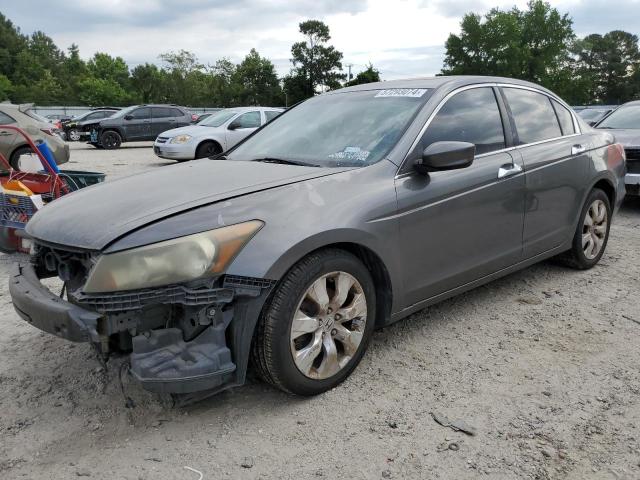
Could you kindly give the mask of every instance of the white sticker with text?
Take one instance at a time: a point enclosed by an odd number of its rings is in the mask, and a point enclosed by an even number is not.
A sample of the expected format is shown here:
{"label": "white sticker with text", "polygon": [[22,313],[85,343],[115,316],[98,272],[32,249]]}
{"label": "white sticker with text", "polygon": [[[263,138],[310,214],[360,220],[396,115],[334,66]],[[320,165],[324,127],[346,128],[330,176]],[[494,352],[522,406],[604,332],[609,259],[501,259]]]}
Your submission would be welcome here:
{"label": "white sticker with text", "polygon": [[374,97],[411,97],[415,98],[422,97],[427,90],[428,89],[419,88],[417,89],[390,89],[380,90]]}

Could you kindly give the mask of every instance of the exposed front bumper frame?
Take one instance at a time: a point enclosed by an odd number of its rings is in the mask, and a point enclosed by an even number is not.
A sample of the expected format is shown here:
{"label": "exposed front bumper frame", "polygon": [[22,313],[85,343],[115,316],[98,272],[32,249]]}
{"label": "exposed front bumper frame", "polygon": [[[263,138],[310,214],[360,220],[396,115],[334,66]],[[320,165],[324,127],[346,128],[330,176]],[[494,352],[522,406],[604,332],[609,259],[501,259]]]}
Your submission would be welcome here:
{"label": "exposed front bumper frame", "polygon": [[[211,324],[192,340],[185,341],[180,328],[162,328],[138,333],[132,339],[131,372],[144,388],[152,392],[206,396],[244,383],[253,331],[263,305],[274,282],[270,280],[229,276],[220,289],[209,289],[214,295],[204,295],[202,308],[215,311]],[[108,311],[94,311],[64,300],[47,289],[40,281],[32,264],[16,265],[10,279],[9,289],[16,311],[24,320],[43,331],[76,342],[89,342],[99,344],[109,340],[103,330],[109,319],[109,307],[127,305],[135,309],[125,311],[134,314],[143,306],[120,300],[105,303],[103,298],[90,306],[102,305]],[[181,295],[179,301],[184,303],[185,297]]]}

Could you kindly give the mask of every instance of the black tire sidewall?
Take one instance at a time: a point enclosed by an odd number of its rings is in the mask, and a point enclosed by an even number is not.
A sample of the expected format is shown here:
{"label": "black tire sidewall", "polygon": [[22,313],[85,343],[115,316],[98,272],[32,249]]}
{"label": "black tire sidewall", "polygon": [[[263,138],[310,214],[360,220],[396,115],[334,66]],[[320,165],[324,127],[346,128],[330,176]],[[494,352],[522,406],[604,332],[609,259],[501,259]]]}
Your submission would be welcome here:
{"label": "black tire sidewall", "polygon": [[[271,353],[277,372],[271,372],[287,390],[300,395],[314,395],[332,388],[341,383],[355,369],[365,352],[374,329],[376,314],[375,286],[369,272],[359,259],[347,252],[332,255],[314,263],[308,268],[294,274],[294,278],[290,278],[291,283],[284,282],[274,295],[281,295],[278,304],[281,308],[269,307],[266,320],[271,322],[274,327],[274,334],[275,344],[271,346]],[[304,294],[313,282],[321,276],[334,271],[343,271],[350,274],[357,279],[364,291],[367,303],[367,320],[363,337],[357,352],[347,365],[335,375],[327,379],[319,380],[309,378],[300,372],[294,362],[290,348],[290,331],[293,319],[293,315]]]}
{"label": "black tire sidewall", "polygon": [[[206,141],[201,144],[197,147],[195,157],[196,159],[207,158],[218,153],[221,153],[219,148],[215,148],[216,143],[212,141]],[[208,152],[209,147],[214,147],[211,153]]]}
{"label": "black tire sidewall", "polygon": [[[595,187],[590,193],[582,209],[579,221],[572,244],[572,251],[574,258],[581,269],[588,269],[594,266],[599,262],[605,251],[608,241],[612,218],[612,211],[609,199],[605,192]],[[585,256],[582,245],[582,233],[585,217],[591,205],[595,200],[601,200],[605,205],[607,212],[607,227],[604,242],[597,256],[593,259],[589,259]]]}
{"label": "black tire sidewall", "polygon": [[[119,133],[111,130],[104,132],[101,136],[101,145],[106,149],[116,149],[120,147],[122,142],[122,139]],[[113,136],[115,145],[108,145],[105,141],[109,136]]]}
{"label": "black tire sidewall", "polygon": [[19,170],[18,161],[19,157],[24,154],[33,153],[33,150],[28,146],[21,146],[12,153],[9,161],[11,166],[14,170]]}

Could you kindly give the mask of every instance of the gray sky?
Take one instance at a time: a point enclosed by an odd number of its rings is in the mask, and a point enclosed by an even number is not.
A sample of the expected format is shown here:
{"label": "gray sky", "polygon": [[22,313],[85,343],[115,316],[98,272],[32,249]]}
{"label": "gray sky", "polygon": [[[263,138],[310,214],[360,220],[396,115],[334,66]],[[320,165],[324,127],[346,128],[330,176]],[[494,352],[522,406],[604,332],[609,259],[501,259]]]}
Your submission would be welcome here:
{"label": "gray sky", "polygon": [[[122,57],[132,66],[148,61],[158,63],[158,54],[172,50],[186,49],[195,52],[202,63],[212,63],[225,56],[237,63],[253,47],[273,61],[280,75],[289,72],[290,44],[301,39],[297,26],[300,21],[311,18],[324,20],[331,28],[332,44],[344,54],[344,64],[354,64],[354,72],[361,70],[370,60],[380,71],[384,79],[436,74],[442,66],[444,43],[450,32],[458,33],[462,14],[469,12],[484,13],[494,6],[506,8],[516,5],[523,8],[527,1],[483,0],[169,0],[64,0],[57,2],[41,0],[0,0],[0,11],[18,25],[25,34],[42,29],[63,49],[76,42],[84,59],[98,50]],[[617,28],[640,34],[640,0],[550,0],[551,4],[573,17],[576,34],[603,33]]]}

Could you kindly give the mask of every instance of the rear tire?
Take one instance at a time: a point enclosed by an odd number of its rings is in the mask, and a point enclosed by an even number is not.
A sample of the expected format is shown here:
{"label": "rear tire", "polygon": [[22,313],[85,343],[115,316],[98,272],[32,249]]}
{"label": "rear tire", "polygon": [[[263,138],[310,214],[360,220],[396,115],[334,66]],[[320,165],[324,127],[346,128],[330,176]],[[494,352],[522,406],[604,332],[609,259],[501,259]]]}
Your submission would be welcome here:
{"label": "rear tire", "polygon": [[205,141],[197,147],[195,157],[197,159],[203,158],[207,158],[218,154],[222,152],[220,145],[215,142],[211,141]]}
{"label": "rear tire", "polygon": [[34,153],[30,146],[24,146],[18,148],[12,153],[9,161],[11,166],[15,170],[19,170],[19,159],[21,155],[29,154]]}
{"label": "rear tire", "polygon": [[578,224],[573,239],[571,249],[559,256],[560,260],[566,265],[573,268],[583,270],[590,269],[598,263],[605,251],[610,230],[612,210],[609,199],[604,191],[594,188],[590,193],[582,209]]}
{"label": "rear tire", "polygon": [[284,391],[305,396],[320,394],[340,384],[356,367],[364,354],[374,329],[376,313],[375,288],[370,273],[358,258],[348,252],[337,249],[326,249],[309,255],[292,267],[275,289],[268,304],[264,308],[259,321],[252,347],[252,362],[262,379]]}
{"label": "rear tire", "polygon": [[122,142],[122,138],[118,132],[111,130],[103,132],[100,138],[100,142],[102,146],[106,149],[110,150],[112,149],[116,149],[120,147]]}

